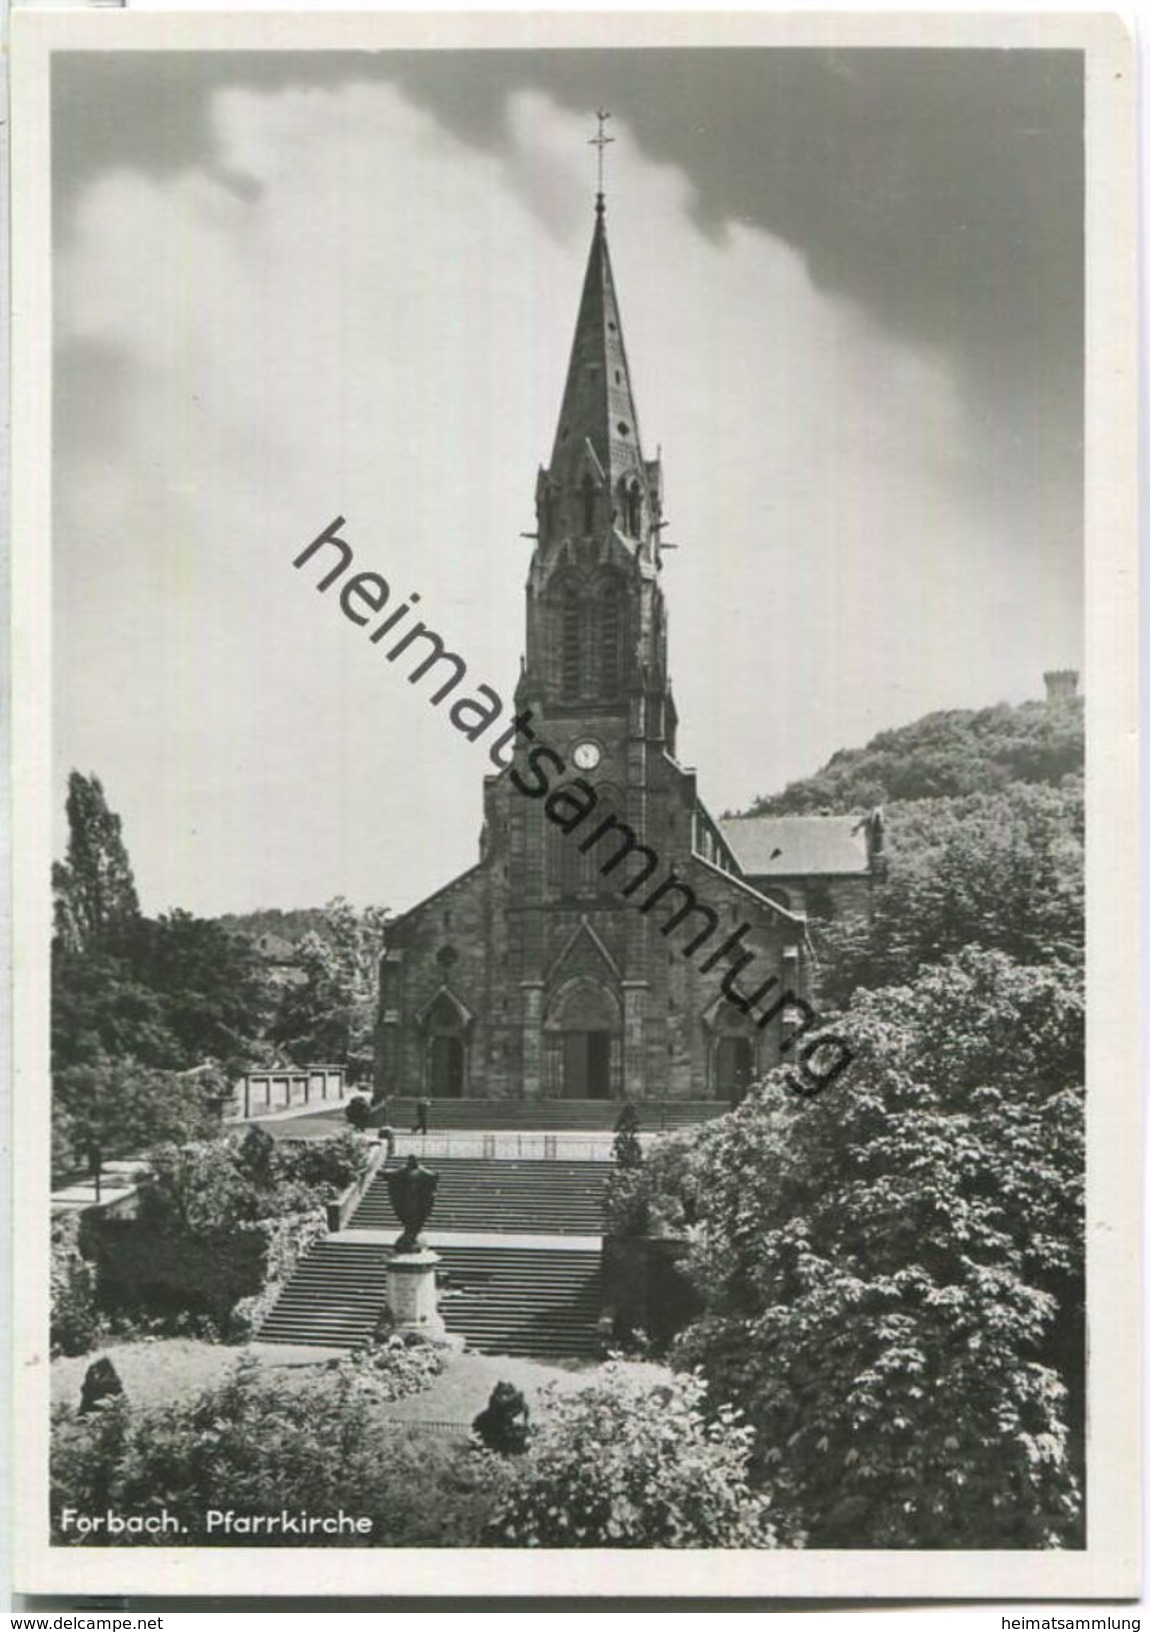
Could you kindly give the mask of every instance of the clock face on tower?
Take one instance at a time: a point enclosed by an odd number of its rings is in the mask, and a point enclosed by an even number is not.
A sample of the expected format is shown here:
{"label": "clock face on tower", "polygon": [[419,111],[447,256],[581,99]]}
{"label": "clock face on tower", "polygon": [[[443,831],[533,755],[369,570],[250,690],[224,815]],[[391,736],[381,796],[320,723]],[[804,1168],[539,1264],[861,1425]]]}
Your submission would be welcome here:
{"label": "clock face on tower", "polygon": [[589,740],[585,740],[578,743],[573,749],[572,758],[575,765],[580,771],[591,771],[599,764],[601,757],[601,750],[597,743]]}

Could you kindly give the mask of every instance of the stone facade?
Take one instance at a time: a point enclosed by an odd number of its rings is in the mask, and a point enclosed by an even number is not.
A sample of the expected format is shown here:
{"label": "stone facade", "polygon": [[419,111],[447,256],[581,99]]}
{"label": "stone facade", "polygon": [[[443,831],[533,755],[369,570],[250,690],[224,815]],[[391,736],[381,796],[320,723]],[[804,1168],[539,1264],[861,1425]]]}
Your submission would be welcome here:
{"label": "stone facade", "polygon": [[770,900],[748,881],[733,849],[699,798],[693,773],[675,758],[677,718],[668,671],[666,610],[661,582],[662,476],[659,463],[643,457],[600,200],[555,444],[535,487],[538,528],[527,584],[526,651],[516,696],[518,726],[510,766],[486,780],[479,862],[393,924],[383,965],[375,1071],[381,1092],[435,1097],[693,1099],[735,1097],[756,1073],[777,1062],[812,1015],[802,1007],[808,977],[805,917]]}

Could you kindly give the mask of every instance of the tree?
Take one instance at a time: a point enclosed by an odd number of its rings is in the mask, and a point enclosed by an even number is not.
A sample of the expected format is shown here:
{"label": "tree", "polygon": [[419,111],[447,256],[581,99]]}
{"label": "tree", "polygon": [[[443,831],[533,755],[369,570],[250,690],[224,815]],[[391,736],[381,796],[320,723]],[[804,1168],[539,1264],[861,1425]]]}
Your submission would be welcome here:
{"label": "tree", "polygon": [[51,1036],[53,1069],[56,1074],[74,1065],[92,1064],[107,1057],[133,1059],[146,1066],[164,1070],[192,1063],[169,1027],[165,999],[135,969],[130,958],[104,950],[77,951],[65,947],[57,940],[52,949],[51,986]]}
{"label": "tree", "polygon": [[879,804],[995,792],[1014,782],[1057,785],[1067,776],[1081,775],[1084,763],[1084,702],[1076,696],[1056,703],[1030,702],[1015,707],[1003,704],[980,710],[950,710],[933,713],[909,725],[878,734],[865,748],[839,751],[814,776],[791,784],[780,794],[755,800],[750,814],[776,814],[827,811],[849,813]]}
{"label": "tree", "polygon": [[747,1472],[753,1435],[727,1406],[709,1415],[704,1412],[705,1384],[693,1375],[653,1384],[617,1364],[608,1366],[601,1382],[568,1396],[545,1390],[544,1407],[518,1479],[508,1487],[488,1532],[492,1544],[537,1547],[769,1547],[779,1544],[762,1498],[750,1489]]}
{"label": "tree", "polygon": [[157,996],[165,1030],[175,1045],[170,1064],[187,1068],[209,1057],[219,1061],[230,1075],[241,1073],[260,1052],[271,1009],[271,989],[266,968],[249,941],[213,921],[175,910],[154,920],[141,918],[121,934],[116,943],[134,978]]}
{"label": "tree", "polygon": [[642,1165],[643,1155],[641,1143],[639,1138],[640,1120],[634,1105],[626,1101],[615,1124],[612,1153],[617,1169],[636,1169]]}
{"label": "tree", "polygon": [[1017,784],[995,793],[887,806],[888,872],[885,881],[875,884],[868,912],[814,923],[820,962],[820,996],[827,1007],[838,1007],[859,985],[871,988],[910,980],[924,964],[936,963],[965,946],[997,947],[1022,963],[1081,966],[1084,953],[1084,811],[1081,779],[1073,779],[1057,788]]}
{"label": "tree", "polygon": [[299,960],[306,979],[285,989],[272,1029],[272,1037],[298,1065],[324,1061],[345,1062],[351,1083],[370,1079],[378,986],[378,966],[384,947],[387,912],[373,906],[357,912],[345,899],[337,898],[325,908],[322,929],[305,935],[298,945]]}
{"label": "tree", "polygon": [[80,1167],[98,1174],[106,1156],[137,1154],[160,1142],[206,1138],[219,1131],[220,1117],[214,1086],[199,1075],[184,1075],[156,1070],[131,1059],[97,1056],[88,1062],[66,1066],[53,1079],[52,1118],[53,1169],[58,1175]]}
{"label": "tree", "polygon": [[754,1476],[772,1495],[772,1508],[820,1546],[1029,1547],[1079,1543],[1082,1355],[1083,1193],[1082,997],[1063,970],[1023,968],[1000,953],[969,950],[905,986],[859,996],[835,1027],[849,1033],[855,1060],[836,1092],[802,1102],[777,1072],[735,1112],[696,1133],[688,1198],[697,1220],[686,1266],[708,1309],[677,1341],[677,1362],[703,1368],[715,1397],[736,1403],[758,1432]]}
{"label": "tree", "polygon": [[52,1040],[54,1069],[59,1070],[107,1056],[132,1059],[157,1069],[186,1070],[209,1059],[219,1061],[225,1074],[234,1076],[260,1055],[271,1002],[268,975],[256,952],[243,937],[231,935],[212,921],[177,912],[152,920],[141,917],[110,934],[106,945],[76,952],[56,944],[52,961]]}
{"label": "tree", "polygon": [[73,951],[89,949],[118,929],[133,922],[139,915],[139,904],[129,859],[122,837],[121,820],[108,807],[100,780],[72,771],[66,805],[69,833],[66,862],[53,867],[56,934],[61,946]]}

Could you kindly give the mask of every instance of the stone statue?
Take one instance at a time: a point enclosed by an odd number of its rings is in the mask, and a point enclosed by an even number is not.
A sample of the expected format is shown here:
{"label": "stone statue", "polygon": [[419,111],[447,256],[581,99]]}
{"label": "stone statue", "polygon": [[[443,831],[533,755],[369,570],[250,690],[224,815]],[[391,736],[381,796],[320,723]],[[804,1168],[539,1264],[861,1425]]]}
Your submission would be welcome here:
{"label": "stone statue", "polygon": [[473,1432],[487,1448],[502,1454],[521,1454],[526,1451],[530,1434],[530,1412],[522,1392],[512,1384],[501,1381],[495,1385],[486,1407],[473,1421]]}
{"label": "stone statue", "polygon": [[125,1392],[120,1378],[111,1360],[105,1356],[94,1361],[88,1367],[82,1384],[81,1401],[78,1414],[84,1415],[101,1407],[110,1400],[123,1396]]}
{"label": "stone statue", "polygon": [[403,1232],[395,1243],[395,1250],[400,1253],[420,1251],[422,1245],[419,1236],[433,1209],[439,1175],[421,1166],[416,1155],[409,1155],[404,1166],[386,1174],[385,1178],[393,1211],[404,1227]]}

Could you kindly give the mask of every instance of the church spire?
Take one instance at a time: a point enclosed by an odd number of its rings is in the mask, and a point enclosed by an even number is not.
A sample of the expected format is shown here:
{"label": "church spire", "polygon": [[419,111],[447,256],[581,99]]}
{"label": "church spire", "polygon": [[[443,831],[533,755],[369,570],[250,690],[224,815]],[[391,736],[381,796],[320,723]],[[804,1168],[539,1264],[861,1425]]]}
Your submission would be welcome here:
{"label": "church spire", "polygon": [[648,541],[658,499],[653,489],[654,469],[643,460],[637,412],[632,389],[607,238],[604,194],[601,189],[596,196],[594,228],[551,461],[544,478],[548,507],[566,536],[603,536],[613,527],[631,539]]}
{"label": "church spire", "polygon": [[589,440],[604,471],[619,472],[642,469],[639,432],[609,252],[603,197],[597,196],[595,222],[551,465],[552,476],[561,479],[564,467],[580,452],[583,439]]}
{"label": "church spire", "polygon": [[[675,712],[667,674],[667,623],[660,583],[661,477],[659,460],[644,460],[607,238],[601,168],[592,237],[550,466],[539,471],[536,493],[537,535],[527,582],[527,651],[516,695],[517,705],[541,712],[564,710],[568,726],[581,712],[590,729],[590,716],[624,722],[634,738],[658,742],[665,751],[674,752]],[[604,114],[600,114],[599,137],[594,140],[602,162]]]}

